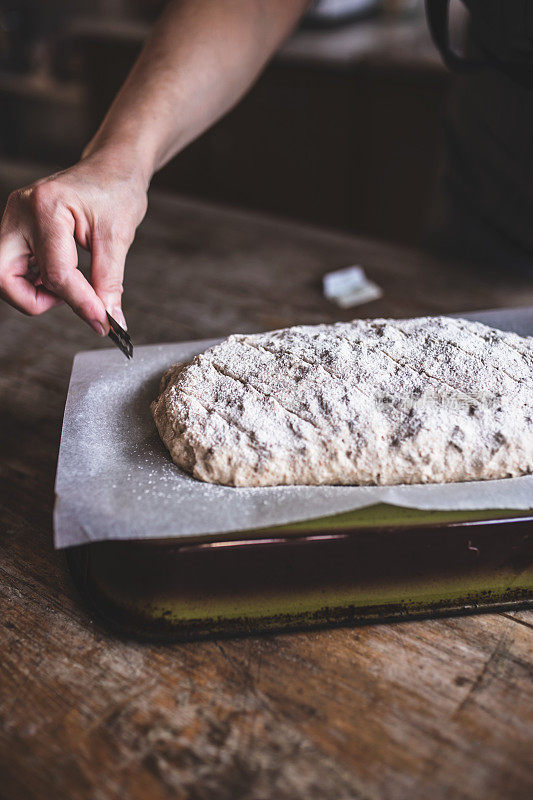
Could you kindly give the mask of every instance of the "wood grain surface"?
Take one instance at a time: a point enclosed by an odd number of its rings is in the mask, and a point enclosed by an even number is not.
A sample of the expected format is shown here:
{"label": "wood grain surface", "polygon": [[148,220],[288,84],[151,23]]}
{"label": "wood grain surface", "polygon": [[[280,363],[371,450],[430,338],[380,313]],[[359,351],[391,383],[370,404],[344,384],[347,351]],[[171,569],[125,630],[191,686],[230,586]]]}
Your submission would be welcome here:
{"label": "wood grain surface", "polygon": [[[61,555],[53,551],[51,541],[53,485],[63,409],[72,359],[77,350],[106,346],[65,307],[31,320],[2,305],[0,309],[0,648],[0,797],[4,800],[39,798],[162,800],[166,798],[276,800],[516,799],[532,797],[532,612],[516,612],[169,646],[146,645],[119,639],[92,623],[79,603]],[[533,303],[533,282],[508,271],[500,274],[439,262],[425,255],[154,194],[128,261],[124,306],[134,344],[223,336],[234,331],[254,331],[296,323],[330,321],[358,315],[410,315]],[[320,281],[323,271],[359,262],[386,291],[383,299],[351,312],[338,310],[322,298]],[[4,178],[3,193],[21,177],[15,170]]]}

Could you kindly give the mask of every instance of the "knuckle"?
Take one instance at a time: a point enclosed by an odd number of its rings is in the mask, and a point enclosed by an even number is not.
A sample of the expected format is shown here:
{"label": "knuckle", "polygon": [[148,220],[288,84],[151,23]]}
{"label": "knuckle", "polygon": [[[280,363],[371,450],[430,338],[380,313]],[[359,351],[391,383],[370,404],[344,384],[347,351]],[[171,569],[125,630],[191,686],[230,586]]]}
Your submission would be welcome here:
{"label": "knuckle", "polygon": [[22,190],[15,190],[9,195],[6,203],[4,215],[2,221],[2,229],[4,230],[11,226],[10,225],[15,224],[19,216],[20,209],[24,194]]}
{"label": "knuckle", "polygon": [[44,207],[48,202],[48,196],[46,188],[42,185],[38,185],[32,189],[29,195],[29,203],[33,208],[38,210]]}
{"label": "knuckle", "polygon": [[110,236],[113,241],[126,241],[130,238],[131,234],[131,226],[128,224],[120,224],[122,225],[113,224],[110,228]]}
{"label": "knuckle", "polygon": [[104,242],[109,246],[129,247],[133,241],[134,235],[134,228],[128,224],[104,223],[96,232],[96,236],[100,241]]}
{"label": "knuckle", "polygon": [[123,291],[123,284],[121,280],[112,276],[107,276],[99,281],[99,288],[100,290],[110,294],[117,294],[122,295]]}
{"label": "knuckle", "polygon": [[23,191],[19,189],[11,192],[8,197],[6,206],[11,207],[19,203],[23,196]]}
{"label": "knuckle", "polygon": [[77,305],[76,309],[79,315],[85,319],[90,320],[99,318],[99,311],[95,308],[95,304],[88,300],[81,300]]}
{"label": "knuckle", "polygon": [[35,185],[31,190],[29,196],[29,202],[31,207],[36,211],[50,210],[55,206],[56,198],[56,191],[53,187],[52,183],[47,182]]}
{"label": "knuckle", "polygon": [[127,230],[123,230],[115,234],[115,239],[122,248],[129,248],[134,240],[134,229],[128,229]]}
{"label": "knuckle", "polygon": [[61,290],[64,285],[65,281],[64,275],[59,272],[45,271],[41,273],[41,279],[44,287],[50,291],[55,292]]}

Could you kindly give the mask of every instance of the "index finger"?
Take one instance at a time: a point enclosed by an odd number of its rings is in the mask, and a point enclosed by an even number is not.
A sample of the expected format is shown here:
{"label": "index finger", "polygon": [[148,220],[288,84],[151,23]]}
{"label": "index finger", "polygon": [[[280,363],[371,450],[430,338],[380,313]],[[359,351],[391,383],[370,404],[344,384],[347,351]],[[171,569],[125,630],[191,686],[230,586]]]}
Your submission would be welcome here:
{"label": "index finger", "polygon": [[41,276],[43,286],[55,295],[61,298],[86,322],[101,336],[106,335],[109,329],[105,308],[103,303],[90,284],[79,270],[73,225],[69,225],[68,220],[55,218],[54,221],[38,219],[32,247]]}

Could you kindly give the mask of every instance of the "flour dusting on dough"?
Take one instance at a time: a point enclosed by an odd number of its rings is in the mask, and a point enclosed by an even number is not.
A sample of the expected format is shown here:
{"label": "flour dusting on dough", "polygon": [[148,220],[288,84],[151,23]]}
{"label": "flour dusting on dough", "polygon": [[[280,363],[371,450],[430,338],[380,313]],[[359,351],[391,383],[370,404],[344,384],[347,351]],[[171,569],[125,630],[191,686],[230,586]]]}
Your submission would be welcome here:
{"label": "flour dusting on dough", "polygon": [[160,396],[151,406],[158,430],[175,463],[203,481],[235,486],[302,485],[382,485],[483,480],[518,476],[533,472],[533,339],[502,332],[478,323],[444,317],[403,320],[375,319],[330,325],[300,326],[254,335],[234,335],[195,358],[190,364],[172,366],[163,376]]}

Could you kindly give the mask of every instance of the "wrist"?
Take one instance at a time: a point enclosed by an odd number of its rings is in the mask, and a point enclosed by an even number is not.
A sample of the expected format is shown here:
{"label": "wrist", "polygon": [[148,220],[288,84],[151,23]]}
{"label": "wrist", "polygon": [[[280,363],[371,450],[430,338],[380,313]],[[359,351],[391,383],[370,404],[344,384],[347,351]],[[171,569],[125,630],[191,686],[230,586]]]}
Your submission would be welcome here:
{"label": "wrist", "polygon": [[82,152],[82,161],[89,161],[94,165],[105,171],[107,175],[115,176],[119,179],[128,181],[146,192],[154,173],[153,160],[149,149],[137,143],[125,141],[110,141],[102,140],[98,135],[91,140]]}

